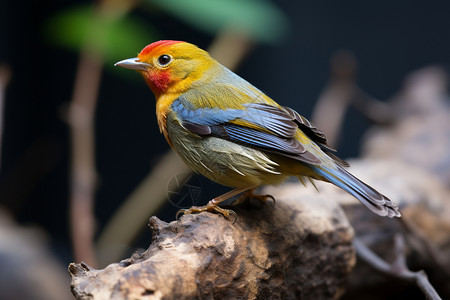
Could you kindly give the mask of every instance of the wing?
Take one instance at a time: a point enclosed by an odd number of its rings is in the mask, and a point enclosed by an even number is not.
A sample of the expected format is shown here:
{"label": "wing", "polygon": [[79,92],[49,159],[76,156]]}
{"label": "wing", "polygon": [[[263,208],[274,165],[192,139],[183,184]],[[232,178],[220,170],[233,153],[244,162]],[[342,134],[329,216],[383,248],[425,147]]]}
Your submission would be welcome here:
{"label": "wing", "polygon": [[175,100],[172,105],[172,111],[176,113],[183,127],[192,132],[202,136],[214,136],[238,143],[247,146],[282,155],[288,157],[310,164],[320,164],[321,160],[318,156],[310,152],[296,137],[297,134],[304,134],[314,142],[320,145],[326,145],[326,140],[324,135],[306,119],[300,116],[294,110],[275,106],[264,103],[252,103],[244,104],[242,109],[230,109],[206,108],[196,109],[182,96]]}
{"label": "wing", "polygon": [[338,164],[343,167],[349,167],[349,163],[333,154],[332,152],[336,152],[336,150],[331,147],[327,144],[327,140],[325,134],[320,130],[311,122],[304,117],[299,114],[294,110],[288,107],[282,107],[295,121],[301,130],[312,140],[319,145],[326,154],[330,157]]}

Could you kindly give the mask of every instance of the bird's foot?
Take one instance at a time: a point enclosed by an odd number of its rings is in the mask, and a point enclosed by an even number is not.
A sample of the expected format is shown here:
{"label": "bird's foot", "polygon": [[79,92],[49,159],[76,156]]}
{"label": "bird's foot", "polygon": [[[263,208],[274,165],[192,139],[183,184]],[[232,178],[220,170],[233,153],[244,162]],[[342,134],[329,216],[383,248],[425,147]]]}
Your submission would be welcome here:
{"label": "bird's foot", "polygon": [[269,199],[273,201],[273,205],[274,207],[276,202],[275,199],[272,195],[257,195],[253,194],[253,190],[251,190],[241,195],[237,200],[233,201],[231,205],[237,205],[248,202],[252,199],[258,200],[265,204],[268,200]]}
{"label": "bird's foot", "polygon": [[221,214],[226,218],[229,219],[231,215],[234,219],[233,224],[237,221],[237,217],[236,213],[232,210],[222,208],[218,206],[211,201],[210,201],[206,204],[208,205],[200,206],[192,206],[191,208],[187,209],[181,209],[177,212],[176,217],[177,220],[180,214],[186,215],[184,214],[193,214],[202,212],[206,211],[211,212],[215,212]]}

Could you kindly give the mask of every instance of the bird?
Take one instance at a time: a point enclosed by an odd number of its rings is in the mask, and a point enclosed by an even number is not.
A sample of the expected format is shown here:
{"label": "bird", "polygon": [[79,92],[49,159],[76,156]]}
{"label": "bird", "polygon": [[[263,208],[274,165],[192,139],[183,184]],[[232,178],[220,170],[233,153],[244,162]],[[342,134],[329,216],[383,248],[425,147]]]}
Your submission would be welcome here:
{"label": "bird", "polygon": [[220,184],[234,189],[211,200],[204,206],[194,206],[181,212],[185,214],[207,211],[221,213],[226,217],[235,212],[218,206],[221,202],[241,194],[239,199],[254,198],[264,201],[272,197],[268,195],[257,195],[253,192],[259,187],[265,185],[276,185],[293,176],[299,178],[300,182],[319,180],[331,183],[352,195],[375,214],[392,218],[401,216],[397,206],[391,200],[351,174],[345,169],[349,165],[333,153],[337,152],[327,144],[326,136],[312,123],[291,108],[280,105],[260,90],[212,58],[208,52],[188,42],[171,40],[159,40],[148,45],[135,57],[119,61],[115,65],[139,72],[155,96],[157,121],[160,130],[171,147],[192,170]]}

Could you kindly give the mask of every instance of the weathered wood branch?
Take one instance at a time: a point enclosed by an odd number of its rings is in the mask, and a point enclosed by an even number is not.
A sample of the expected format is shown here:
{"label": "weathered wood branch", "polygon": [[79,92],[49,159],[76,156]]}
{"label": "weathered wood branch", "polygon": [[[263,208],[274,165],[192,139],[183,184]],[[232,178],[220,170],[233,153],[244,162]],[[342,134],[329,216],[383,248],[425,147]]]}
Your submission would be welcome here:
{"label": "weathered wood branch", "polygon": [[94,270],[83,264],[70,265],[73,292],[78,299],[182,299],[205,298],[269,299],[273,298],[336,299],[342,294],[349,276],[348,292],[343,299],[381,299],[395,295],[402,297],[409,294],[405,285],[374,271],[373,267],[360,261],[347,277],[354,263],[354,253],[351,245],[352,231],[337,202],[342,204],[358,238],[371,248],[378,256],[388,263],[397,259],[393,238],[400,233],[405,239],[408,264],[411,270],[425,270],[436,290],[445,298],[449,293],[448,283],[449,253],[450,204],[447,200],[449,191],[430,175],[410,166],[392,161],[365,160],[352,162],[352,172],[388,195],[399,204],[403,216],[401,222],[376,216],[347,194],[329,184],[316,182],[321,194],[313,188],[304,188],[298,184],[290,184],[277,188],[266,188],[264,192],[274,195],[277,201],[275,207],[257,202],[253,205],[234,207],[239,218],[235,224],[219,215],[207,213],[184,216],[177,222],[165,223],[155,218],[150,221],[154,240],[147,251],[101,270]]}
{"label": "weathered wood branch", "polygon": [[359,258],[363,260],[372,267],[381,273],[399,280],[417,285],[427,298],[433,300],[442,300],[434,288],[429,281],[427,275],[423,270],[414,272],[407,267],[405,253],[405,243],[402,235],[398,234],[395,237],[395,247],[394,251],[396,258],[393,263],[389,264],[378,256],[373,252],[357,238],[354,239],[354,245]]}
{"label": "weathered wood branch", "polygon": [[[321,197],[333,198],[341,203],[355,231],[355,236],[388,264],[398,259],[399,255],[395,245],[395,237],[400,234],[405,240],[405,256],[409,270],[424,270],[432,285],[445,300],[450,296],[450,287],[448,283],[450,279],[450,203],[447,198],[450,192],[440,181],[432,175],[412,165],[393,160],[360,159],[351,162],[351,171],[357,176],[387,195],[399,205],[402,215],[402,219],[392,219],[380,218],[369,211],[348,195],[331,185],[318,183]],[[345,300],[356,299],[384,299],[391,297],[414,299],[423,299],[423,295],[414,288],[414,284],[405,284],[405,280],[393,280],[392,276],[388,276],[375,272],[373,263],[368,263],[359,258],[357,263],[350,276]],[[317,194],[313,189],[304,189],[301,197]],[[356,253],[361,258],[359,246]],[[418,298],[411,298],[411,294],[415,294]]]}
{"label": "weathered wood branch", "polygon": [[352,244],[353,231],[339,205],[331,200],[320,199],[298,198],[297,192],[302,188],[298,185],[281,189],[278,194],[273,193],[277,200],[276,205],[255,203],[233,207],[239,217],[235,224],[219,215],[210,213],[183,216],[177,221],[166,223],[154,217],[150,219],[153,241],[147,251],[134,254],[131,258],[112,264],[101,270],[95,270],[82,263],[69,265],[69,270],[72,277],[72,292],[79,299],[336,299],[343,293],[346,279],[355,262],[355,255]]}

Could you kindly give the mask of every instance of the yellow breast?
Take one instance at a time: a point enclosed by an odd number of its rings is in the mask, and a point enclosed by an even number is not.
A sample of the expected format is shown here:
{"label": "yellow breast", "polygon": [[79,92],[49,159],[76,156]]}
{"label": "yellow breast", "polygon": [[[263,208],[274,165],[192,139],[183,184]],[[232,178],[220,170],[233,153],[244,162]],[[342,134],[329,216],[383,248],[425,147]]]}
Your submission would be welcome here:
{"label": "yellow breast", "polygon": [[161,96],[157,98],[156,105],[156,112],[158,124],[160,131],[164,136],[169,145],[173,148],[173,144],[168,134],[167,123],[167,117],[170,111],[170,106],[176,98],[176,96],[172,95],[168,94],[170,95],[161,95]]}

